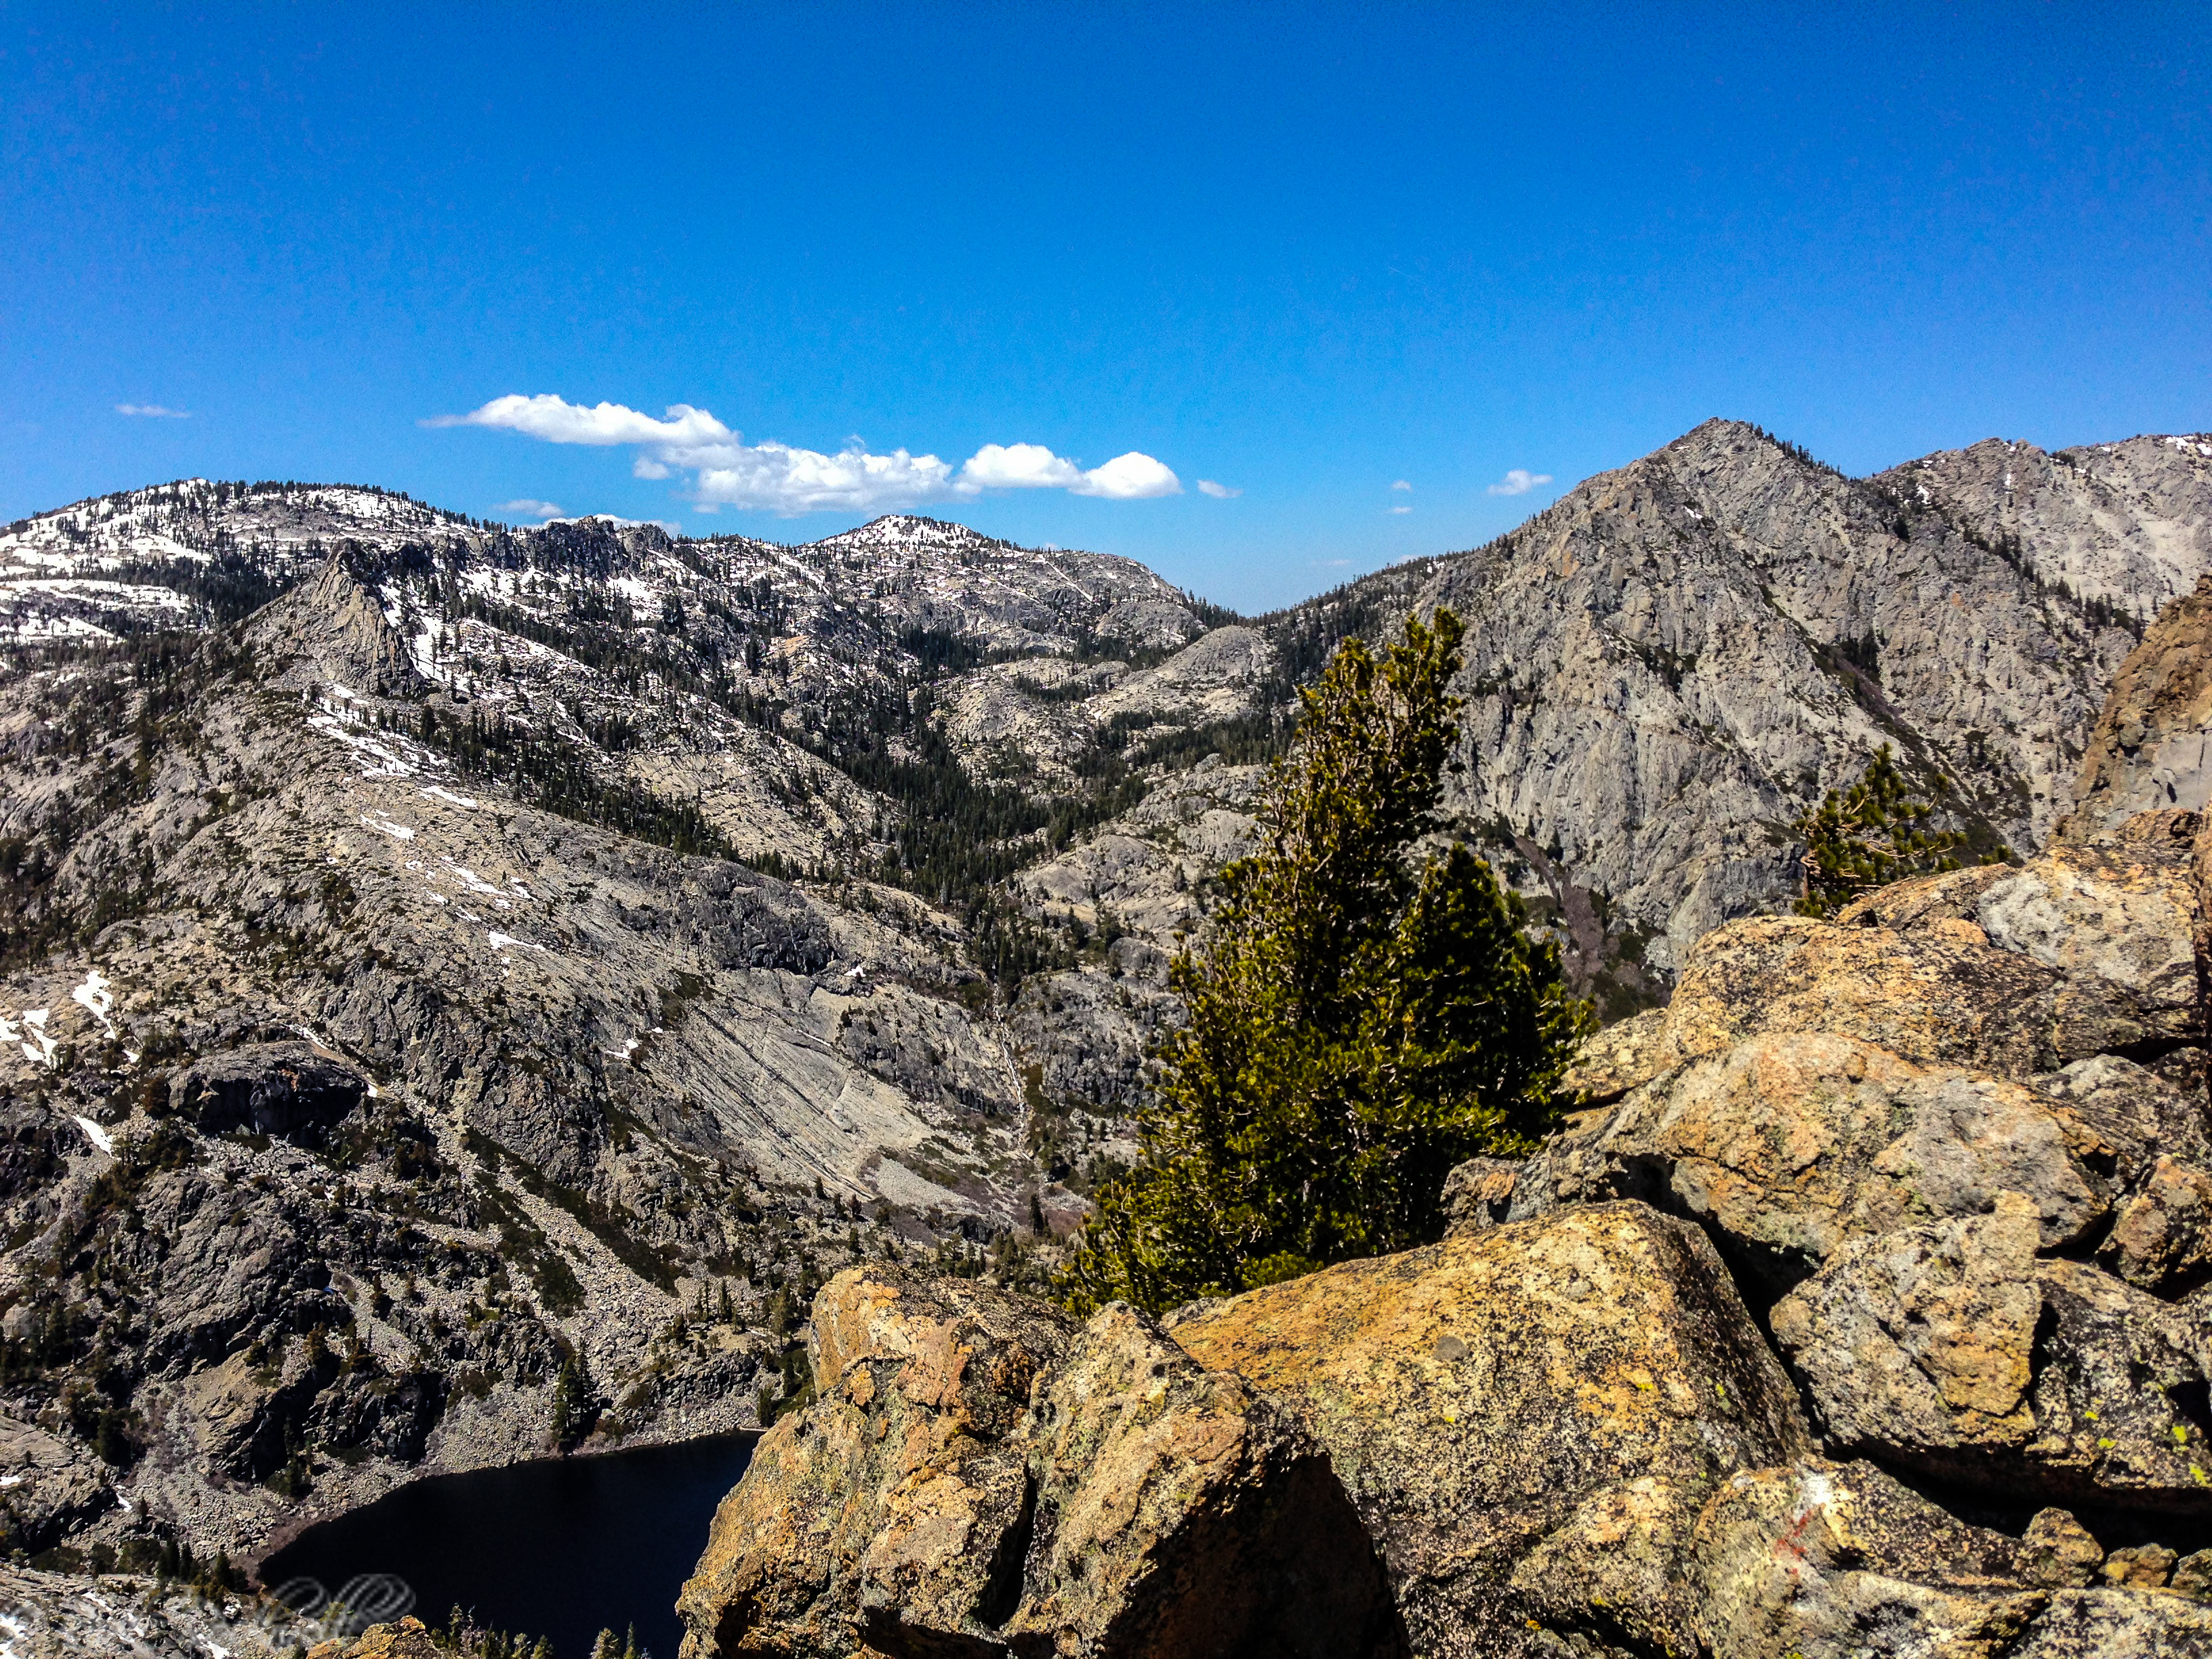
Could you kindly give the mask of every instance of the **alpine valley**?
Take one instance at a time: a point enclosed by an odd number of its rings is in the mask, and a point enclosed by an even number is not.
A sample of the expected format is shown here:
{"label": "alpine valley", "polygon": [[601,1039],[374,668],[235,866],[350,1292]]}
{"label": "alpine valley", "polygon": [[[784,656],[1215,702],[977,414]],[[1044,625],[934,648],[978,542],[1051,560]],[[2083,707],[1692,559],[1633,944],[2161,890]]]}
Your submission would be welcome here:
{"label": "alpine valley", "polygon": [[[1561,939],[1575,979],[1613,1022],[1664,1003],[1694,942],[1725,921],[1787,908],[1796,887],[1793,821],[1887,744],[1975,850],[2033,854],[2052,838],[2116,672],[2157,613],[2212,569],[2212,436],[2148,437],[2055,453],[1995,440],[1854,480],[1751,426],[1714,420],[1474,550],[1402,563],[1272,616],[1238,617],[1117,556],[1013,546],[933,519],[893,516],[799,547],[592,519],[513,530],[367,487],[186,481],[78,503],[0,532],[0,1553],[130,1561],[167,1546],[252,1561],[302,1525],[424,1474],[755,1425],[803,1388],[805,1301],[838,1268],[885,1259],[1020,1285],[1133,1146],[1133,1123],[1179,942],[1202,936],[1217,872],[1249,846],[1256,792],[1310,678],[1340,641],[1447,604],[1468,623],[1453,816]],[[2181,809],[2207,805],[2203,757],[2172,756],[2142,781]]]}

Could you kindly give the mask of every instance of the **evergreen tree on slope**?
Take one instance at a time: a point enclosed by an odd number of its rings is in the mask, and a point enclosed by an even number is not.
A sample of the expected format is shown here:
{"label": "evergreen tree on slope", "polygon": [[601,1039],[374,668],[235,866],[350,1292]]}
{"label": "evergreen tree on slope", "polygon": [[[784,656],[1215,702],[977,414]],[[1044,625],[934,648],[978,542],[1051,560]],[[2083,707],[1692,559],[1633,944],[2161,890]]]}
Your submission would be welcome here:
{"label": "evergreen tree on slope", "polygon": [[1188,1018],[1164,1045],[1164,1083],[1142,1122],[1139,1166],[1103,1189],[1060,1284],[1062,1295],[1081,1313],[1118,1297],[1152,1311],[1292,1277],[1330,1262],[1401,1249],[1441,1237],[1441,1187],[1452,1165],[1479,1152],[1525,1154],[1558,1115],[1559,1079],[1591,1017],[1565,989],[1555,945],[1527,934],[1522,905],[1463,844],[1419,859],[1416,847],[1433,829],[1458,699],[1448,693],[1464,630],[1451,611],[1441,610],[1376,655],[1358,639],[1346,641],[1311,689],[1291,753],[1275,765],[1263,800],[1261,849],[1223,872],[1224,895],[1206,951],[1178,957],[1172,974]]}

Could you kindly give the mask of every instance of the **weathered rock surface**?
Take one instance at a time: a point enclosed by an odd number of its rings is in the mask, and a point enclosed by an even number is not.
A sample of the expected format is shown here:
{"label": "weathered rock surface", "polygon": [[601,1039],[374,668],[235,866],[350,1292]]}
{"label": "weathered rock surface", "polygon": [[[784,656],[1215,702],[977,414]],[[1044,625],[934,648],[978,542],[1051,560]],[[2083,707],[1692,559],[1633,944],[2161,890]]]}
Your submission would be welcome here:
{"label": "weathered rock surface", "polygon": [[112,1507],[115,1496],[100,1464],[85,1451],[32,1425],[0,1416],[0,1556],[19,1551],[35,1555]]}
{"label": "weathered rock surface", "polygon": [[1774,1338],[1806,1386],[1831,1449],[2018,1494],[2135,1503],[2202,1513],[2212,1509],[2205,1413],[2209,1364],[2202,1328],[2174,1309],[2079,1261],[2037,1260],[2035,1216],[2024,1197],[2006,1194],[1996,1212],[1855,1239],[1838,1249],[1817,1274],[1773,1308]]}
{"label": "weathered rock surface", "polygon": [[2171,807],[2200,812],[2212,803],[2212,579],[2200,579],[2196,587],[2159,613],[2139,647],[2123,664],[2087,745],[2075,788],[2076,808],[2062,832],[2071,839],[2111,831],[2135,813]]}
{"label": "weathered rock surface", "polygon": [[184,1068],[170,1081],[170,1109],[188,1117],[202,1133],[219,1134],[237,1129],[296,1138],[304,1131],[317,1134],[336,1125],[362,1103],[370,1085],[357,1070],[336,1055],[320,1052],[309,1042],[253,1044],[201,1059]]}
{"label": "weathered rock surface", "polygon": [[1391,1654],[1400,1650],[1394,1610],[1371,1547],[1328,1464],[1291,1416],[1231,1378],[1204,1373],[1145,1320],[1116,1305],[1079,1328],[1041,1304],[964,1284],[855,1269],[840,1276],[818,1296],[809,1340],[817,1401],[775,1425],[716,1517],[705,1555],[681,1600],[688,1656],[725,1655],[1131,1655]]}
{"label": "weathered rock surface", "polygon": [[1194,1310],[1170,1323],[1170,1335],[1194,1358],[1294,1407],[1324,1447],[1382,1552],[1417,1653],[1443,1655],[1543,1653],[1547,1638],[1578,1636],[1640,1651],[1686,1644],[1698,1619],[1686,1577],[1698,1513],[1717,1483],[1739,1472],[1787,1462],[1808,1444],[1794,1393],[1746,1316],[1721,1263],[1699,1232],[1633,1203],[1572,1210],[1392,1257],[1352,1263]]}
{"label": "weathered rock surface", "polygon": [[295,1659],[318,1640],[320,1632],[280,1606],[250,1596],[216,1595],[133,1574],[105,1577],[96,1583],[77,1576],[50,1573],[0,1563],[0,1650],[16,1659],[209,1659],[218,1653],[236,1659]]}
{"label": "weathered rock surface", "polygon": [[[1719,1659],[1921,1659],[1929,1654],[2124,1656],[2212,1652],[2212,1619],[2196,1568],[2154,1540],[2106,1552],[2070,1512],[2050,1507],[2010,1531],[1960,1518],[1870,1462],[1814,1456],[1795,1394],[1698,1231],[1631,1202],[1577,1207],[1183,1310],[1161,1328],[1117,1305],[1079,1328],[1045,1304],[972,1285],[877,1271],[844,1273],[817,1297],[809,1342],[819,1398],[772,1431],[722,1510],[683,1602],[686,1656],[1385,1653],[1477,1656],[1704,1653]],[[1891,1401],[1887,1423],[1962,1424],[2018,1451],[2035,1314],[1972,1312],[1904,1285],[1920,1395]],[[2038,1218],[2018,1199],[1954,1228],[1972,1252],[2036,1257]],[[2084,1294],[2065,1274],[2094,1269],[2046,1261],[2051,1300]],[[2141,1460],[2155,1436],[2122,1423],[2119,1461]]]}

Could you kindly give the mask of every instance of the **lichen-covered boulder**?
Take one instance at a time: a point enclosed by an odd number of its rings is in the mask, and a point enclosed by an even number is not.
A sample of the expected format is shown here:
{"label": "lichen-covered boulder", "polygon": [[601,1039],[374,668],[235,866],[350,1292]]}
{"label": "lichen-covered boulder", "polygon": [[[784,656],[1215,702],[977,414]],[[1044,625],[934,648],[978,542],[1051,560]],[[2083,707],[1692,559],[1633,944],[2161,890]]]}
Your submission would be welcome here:
{"label": "lichen-covered boulder", "polygon": [[924,1282],[877,1267],[840,1274],[817,1297],[809,1340],[817,1399],[764,1436],[744,1478],[718,1511],[705,1553],[681,1598],[687,1659],[726,1655],[1066,1656],[1068,1659],[1193,1659],[1209,1655],[1399,1656],[1405,1645],[1381,1562],[1329,1465],[1292,1415],[1233,1376],[1206,1373],[1143,1318],[1117,1304],[1081,1328],[1036,1300],[957,1281]]}
{"label": "lichen-covered boulder", "polygon": [[2025,1085],[1954,1066],[1918,1063],[1849,1035],[1759,1033],[1720,1054],[1692,1060],[1573,1127],[1510,1181],[1490,1176],[1491,1187],[1510,1186],[1507,1213],[1531,1213],[1557,1205],[1632,1196],[1701,1221],[1729,1243],[1735,1263],[1774,1295],[1796,1284],[1847,1239],[1936,1216],[1984,1214],[2003,1191],[2028,1194],[2037,1206],[2040,1243],[2053,1249],[2084,1238],[2108,1215],[2116,1149],[2078,1115]]}
{"label": "lichen-covered boulder", "polygon": [[1802,1378],[1832,1454],[1863,1455],[2008,1493],[2148,1501],[2166,1510],[2212,1512],[2212,1455],[2200,1416],[2208,1376],[2202,1335],[2180,1311],[2079,1261],[2039,1259],[2038,1215],[2029,1199],[2006,1194],[1990,1215],[1955,1218],[1851,1241],[1771,1310],[1771,1328],[1793,1370]]}
{"label": "lichen-covered boulder", "polygon": [[1101,1311],[1075,1338],[1063,1362],[1039,1383],[1028,1429],[1032,1502],[1018,1605],[1002,1629],[1010,1648],[1023,1654],[1169,1656],[1266,1655],[1328,1656],[1402,1654],[1405,1643],[1382,1563],[1329,1463],[1292,1415],[1233,1375],[1202,1370],[1148,1321],[1118,1304]]}
{"label": "lichen-covered boulder", "polygon": [[988,1627],[1021,1561],[1000,1548],[1016,1533],[1028,1492],[1024,1450],[1006,1440],[1026,1413],[1032,1382],[1065,1351],[1073,1323],[1048,1305],[954,1280],[916,1282],[896,1271],[842,1273],[818,1294],[808,1340],[817,1401],[781,1419],[762,1440],[744,1478],[719,1509],[697,1571],[681,1595],[688,1656],[748,1653],[850,1655],[872,1625],[881,1636],[900,1624],[953,1633]]}
{"label": "lichen-covered boulder", "polygon": [[2030,1551],[2021,1540],[1961,1522],[1865,1462],[1840,1464],[1808,1460],[1792,1466],[1739,1474],[1719,1487],[1699,1522],[1696,1589],[1706,1650],[1723,1659],[1766,1659],[1784,1654],[1803,1659],[1905,1659],[1929,1654],[1993,1654],[2026,1629],[2045,1601],[2027,1578]]}
{"label": "lichen-covered boulder", "polygon": [[1784,1463],[1808,1448],[1794,1394],[1702,1233],[1637,1203],[1619,1203],[1553,1213],[1389,1257],[1354,1262],[1189,1310],[1168,1324],[1174,1340],[1208,1369],[1230,1372],[1297,1409],[1323,1447],[1384,1556],[1415,1652],[1437,1656],[1549,1654],[1555,1641],[1584,1638],[1634,1651],[1694,1650],[1698,1616],[1688,1572],[1698,1514],[1714,1486],[1735,1472]]}
{"label": "lichen-covered boulder", "polygon": [[1690,950],[1671,1002],[1591,1039],[1569,1082],[1594,1103],[1607,1103],[1693,1060],[1723,1054],[1754,1035],[1826,1034],[1854,1037],[1915,1063],[1954,1066],[2021,1082],[2100,1054],[2124,1054],[2202,1085],[2206,1023],[2194,943],[2201,910],[2193,852],[2198,814],[2154,811],[2094,841],[2056,845],[2020,866],[1984,866],[1907,880],[1865,896],[1830,922],[1791,915],[1753,918],[1716,927]]}

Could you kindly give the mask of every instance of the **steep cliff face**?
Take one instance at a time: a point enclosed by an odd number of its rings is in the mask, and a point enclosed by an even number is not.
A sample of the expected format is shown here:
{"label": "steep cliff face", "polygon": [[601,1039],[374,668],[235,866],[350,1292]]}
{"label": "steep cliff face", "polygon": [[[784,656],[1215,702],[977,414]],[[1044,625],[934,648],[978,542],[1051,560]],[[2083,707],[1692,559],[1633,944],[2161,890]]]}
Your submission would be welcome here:
{"label": "steep cliff face", "polygon": [[2169,808],[2201,811],[2212,802],[2212,581],[2201,577],[2195,589],[2164,609],[2118,675],[2111,695],[2089,738],[2075,791],[2076,807],[2064,830],[2070,838],[2107,833],[2133,813]]}

